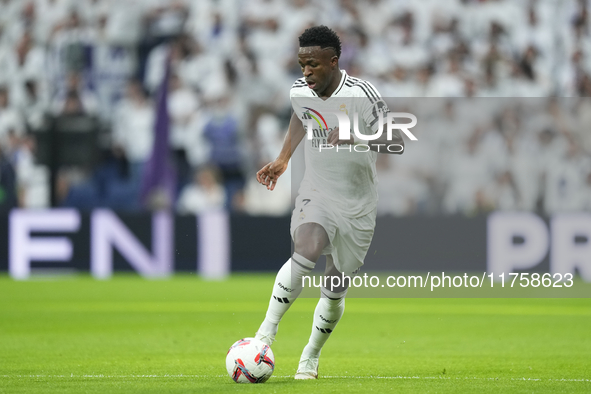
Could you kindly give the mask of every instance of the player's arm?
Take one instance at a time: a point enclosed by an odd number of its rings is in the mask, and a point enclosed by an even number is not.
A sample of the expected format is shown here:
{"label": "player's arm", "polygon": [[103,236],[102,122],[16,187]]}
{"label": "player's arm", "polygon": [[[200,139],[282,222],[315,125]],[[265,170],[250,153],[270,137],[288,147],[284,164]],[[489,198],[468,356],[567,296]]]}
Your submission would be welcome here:
{"label": "player's arm", "polygon": [[339,131],[338,127],[329,133],[327,140],[327,143],[333,145],[342,145],[347,144],[354,145],[361,144],[369,146],[370,150],[381,153],[400,154],[404,153],[404,141],[398,129],[392,130],[392,138],[388,140],[386,131],[387,129],[387,124],[383,124],[382,127],[383,132],[380,137],[374,140],[368,141],[363,140],[363,141],[356,139],[352,132],[349,139],[339,140]]}
{"label": "player's arm", "polygon": [[257,172],[256,176],[258,182],[267,187],[268,190],[274,190],[277,183],[278,178],[284,173],[288,166],[289,161],[293,153],[302,140],[305,134],[305,130],[301,121],[294,112],[291,118],[288,131],[285,137],[281,152],[277,158]]}

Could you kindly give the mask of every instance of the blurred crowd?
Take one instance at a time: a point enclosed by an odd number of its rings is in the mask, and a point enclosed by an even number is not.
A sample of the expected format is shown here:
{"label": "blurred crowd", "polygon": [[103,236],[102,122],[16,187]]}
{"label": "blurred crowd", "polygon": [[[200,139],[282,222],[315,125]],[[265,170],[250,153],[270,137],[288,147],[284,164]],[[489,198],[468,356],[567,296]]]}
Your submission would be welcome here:
{"label": "blurred crowd", "polygon": [[[151,154],[156,116],[154,101],[169,58],[173,71],[169,83],[170,147],[178,184],[173,205],[180,213],[197,213],[216,208],[252,214],[284,215],[290,211],[290,172],[273,194],[256,184],[254,172],[278,154],[290,115],[289,88],[302,74],[296,60],[298,37],[306,27],[324,23],[337,31],[343,43],[340,66],[350,74],[371,81],[384,97],[434,97],[457,98],[484,97],[574,97],[567,100],[532,99],[538,106],[496,107],[485,122],[452,123],[453,112],[470,111],[470,106],[440,99],[425,116],[422,138],[397,161],[380,156],[379,169],[387,174],[380,187],[380,212],[401,215],[416,213],[469,213],[500,209],[529,209],[553,213],[561,210],[586,209],[583,196],[591,182],[586,162],[591,150],[585,112],[591,111],[584,97],[591,96],[591,30],[587,0],[210,0],[0,0],[0,208],[63,206],[90,208],[100,206],[131,210],[140,209],[139,193],[144,166]],[[56,117],[90,116],[100,124],[100,161],[84,166],[51,169],[39,159],[40,137]],[[450,139],[446,127],[427,127],[439,117],[458,129]],[[474,103],[503,103],[502,99],[479,100]]]}
{"label": "blurred crowd", "polygon": [[378,155],[379,186],[378,212],[382,214],[406,215],[411,214],[452,214],[475,215],[497,210],[529,210],[550,215],[561,212],[591,211],[591,98],[476,98],[432,99],[387,99],[389,106],[415,114],[420,121],[412,131],[419,140],[406,143],[407,150],[402,156]]}

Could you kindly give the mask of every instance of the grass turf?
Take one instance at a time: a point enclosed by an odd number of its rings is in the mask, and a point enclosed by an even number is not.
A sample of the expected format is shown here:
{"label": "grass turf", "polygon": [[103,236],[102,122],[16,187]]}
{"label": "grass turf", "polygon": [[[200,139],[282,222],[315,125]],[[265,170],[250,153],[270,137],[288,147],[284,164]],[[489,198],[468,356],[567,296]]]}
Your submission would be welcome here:
{"label": "grass turf", "polygon": [[223,282],[207,282],[191,276],[177,276],[169,280],[149,281],[133,276],[117,276],[108,282],[86,278],[16,282],[4,276],[0,276],[0,393],[260,393],[439,392],[591,392],[591,299],[348,299],[345,315],[323,351],[318,381],[294,381],[293,377],[301,351],[310,333],[312,313],[317,300],[300,298],[292,307],[282,322],[274,350],[276,361],[274,376],[264,385],[237,385],[227,375],[224,364],[227,348],[239,338],[253,336],[264,315],[273,279],[272,275],[240,275]]}

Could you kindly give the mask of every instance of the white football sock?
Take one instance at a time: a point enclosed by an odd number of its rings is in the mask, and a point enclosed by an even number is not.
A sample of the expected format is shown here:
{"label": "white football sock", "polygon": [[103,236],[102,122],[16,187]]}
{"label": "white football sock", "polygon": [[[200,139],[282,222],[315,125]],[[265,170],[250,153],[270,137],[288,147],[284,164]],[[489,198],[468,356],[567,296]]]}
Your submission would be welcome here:
{"label": "white football sock", "polygon": [[345,308],[345,297],[348,290],[338,293],[333,292],[321,287],[321,297],[315,310],[311,335],[308,343],[302,352],[301,361],[307,359],[315,359],[319,358],[322,348],[335,328],[342,316]]}
{"label": "white football sock", "polygon": [[280,320],[300,294],[302,290],[302,276],[309,275],[316,264],[295,252],[292,257],[284,264],[277,274],[273,288],[272,294],[266,316],[257,333],[256,338],[264,340],[264,337],[269,337],[271,343],[276,334]]}

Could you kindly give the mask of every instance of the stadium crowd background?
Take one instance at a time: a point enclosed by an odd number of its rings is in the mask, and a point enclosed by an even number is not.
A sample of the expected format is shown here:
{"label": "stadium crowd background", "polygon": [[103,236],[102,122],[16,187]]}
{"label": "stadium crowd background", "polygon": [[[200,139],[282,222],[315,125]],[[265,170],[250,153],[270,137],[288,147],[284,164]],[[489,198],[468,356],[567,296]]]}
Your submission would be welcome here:
{"label": "stadium crowd background", "polygon": [[[124,210],[144,209],[138,199],[143,167],[151,152],[154,136],[155,94],[164,75],[165,61],[170,52],[172,73],[169,85],[170,145],[179,181],[174,206],[181,214],[221,208],[253,214],[284,215],[290,211],[290,171],[274,194],[257,185],[253,172],[278,154],[290,115],[289,88],[302,75],[296,60],[299,34],[308,26],[324,23],[338,31],[343,43],[340,65],[350,74],[371,81],[385,97],[434,97],[441,99],[409,99],[406,107],[423,121],[417,131],[420,142],[408,145],[404,156],[380,155],[380,213],[397,215],[420,214],[476,214],[496,209],[524,209],[547,213],[591,209],[591,100],[582,98],[591,96],[591,30],[587,0],[467,0],[443,1],[370,0],[184,0],[0,0],[0,208],[63,206],[86,208],[101,206]],[[86,165],[62,166],[54,178],[37,153],[51,119],[72,115],[91,117],[100,125],[101,158]],[[528,97],[517,102],[506,97]]]}

